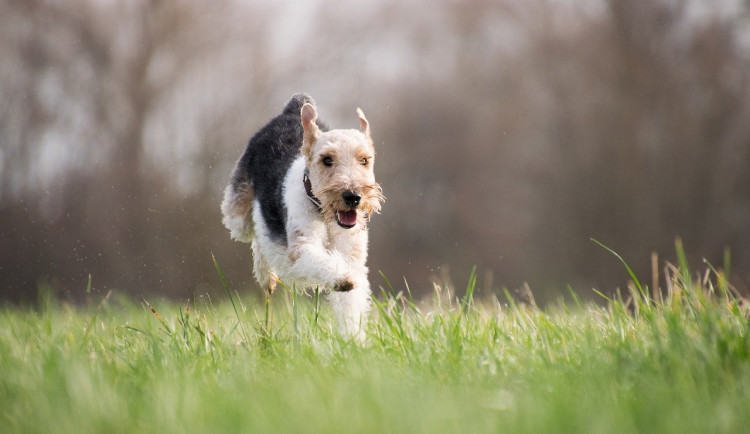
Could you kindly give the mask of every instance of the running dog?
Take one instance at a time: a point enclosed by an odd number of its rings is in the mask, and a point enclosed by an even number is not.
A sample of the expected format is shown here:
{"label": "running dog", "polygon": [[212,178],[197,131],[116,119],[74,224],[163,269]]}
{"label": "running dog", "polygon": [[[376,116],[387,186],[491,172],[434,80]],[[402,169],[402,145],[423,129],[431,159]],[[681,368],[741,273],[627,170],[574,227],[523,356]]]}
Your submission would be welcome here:
{"label": "running dog", "polygon": [[381,187],[376,183],[373,170],[375,154],[369,124],[363,112],[358,107],[359,129],[330,129],[318,119],[314,100],[305,94],[296,94],[286,105],[281,114],[273,119],[253,136],[232,173],[221,204],[223,222],[233,239],[251,243],[254,257],[254,274],[261,287],[272,293],[278,282],[299,288],[318,288],[326,292],[342,334],[360,340],[364,337],[363,326],[370,307],[370,287],[366,263],[368,244],[368,221],[373,214],[378,212],[384,199]]}

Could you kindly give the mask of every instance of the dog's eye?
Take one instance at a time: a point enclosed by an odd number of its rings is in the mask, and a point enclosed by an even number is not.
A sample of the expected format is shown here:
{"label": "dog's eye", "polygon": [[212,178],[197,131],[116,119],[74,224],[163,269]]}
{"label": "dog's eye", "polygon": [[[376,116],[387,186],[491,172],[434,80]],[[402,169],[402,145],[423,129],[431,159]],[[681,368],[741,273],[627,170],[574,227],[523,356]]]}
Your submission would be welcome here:
{"label": "dog's eye", "polygon": [[322,162],[325,166],[330,167],[333,165],[333,158],[329,156],[327,156],[322,159]]}
{"label": "dog's eye", "polygon": [[369,159],[367,158],[363,158],[360,160],[360,164],[364,166],[367,166],[369,162]]}

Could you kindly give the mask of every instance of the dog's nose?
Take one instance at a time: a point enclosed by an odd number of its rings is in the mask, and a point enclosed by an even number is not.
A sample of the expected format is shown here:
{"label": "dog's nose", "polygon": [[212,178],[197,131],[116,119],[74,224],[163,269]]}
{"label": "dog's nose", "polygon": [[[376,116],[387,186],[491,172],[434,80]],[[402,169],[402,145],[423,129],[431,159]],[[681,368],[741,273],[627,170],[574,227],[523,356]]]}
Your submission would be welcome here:
{"label": "dog's nose", "polygon": [[345,204],[350,207],[355,207],[359,205],[361,197],[353,192],[351,191],[346,191],[342,193],[342,197],[344,201]]}

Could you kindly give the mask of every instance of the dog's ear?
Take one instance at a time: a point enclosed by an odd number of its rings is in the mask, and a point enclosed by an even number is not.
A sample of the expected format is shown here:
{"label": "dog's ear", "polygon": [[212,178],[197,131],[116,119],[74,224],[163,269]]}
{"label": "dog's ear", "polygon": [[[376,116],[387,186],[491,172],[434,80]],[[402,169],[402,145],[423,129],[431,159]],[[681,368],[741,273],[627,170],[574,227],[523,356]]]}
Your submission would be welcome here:
{"label": "dog's ear", "polygon": [[302,153],[309,159],[311,156],[312,146],[315,142],[320,132],[316,123],[317,113],[313,105],[306,103],[301,109],[301,119],[304,132],[303,137]]}
{"label": "dog's ear", "polygon": [[357,108],[357,112],[360,122],[360,131],[369,139],[371,139],[369,124],[363,112],[360,108]]}

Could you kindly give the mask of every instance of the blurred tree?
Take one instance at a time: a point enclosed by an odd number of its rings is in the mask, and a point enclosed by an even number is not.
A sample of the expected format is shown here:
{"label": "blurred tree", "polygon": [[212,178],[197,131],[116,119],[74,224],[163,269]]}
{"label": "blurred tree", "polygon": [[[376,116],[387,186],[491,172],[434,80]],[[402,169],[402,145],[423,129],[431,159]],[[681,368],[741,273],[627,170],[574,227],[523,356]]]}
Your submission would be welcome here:
{"label": "blurred tree", "polygon": [[96,290],[185,297],[220,290],[209,256],[213,252],[237,289],[251,284],[249,247],[230,241],[220,223],[218,204],[228,172],[250,135],[279,110],[291,93],[305,89],[317,99],[323,116],[332,126],[356,126],[352,108],[362,106],[372,123],[378,156],[376,171],[388,198],[382,215],[372,220],[371,269],[382,270],[393,281],[405,275],[416,292],[428,290],[427,280],[448,277],[447,264],[457,281],[475,264],[495,277],[486,279],[487,291],[528,281],[541,300],[555,297],[567,282],[585,291],[592,285],[607,291],[627,279],[618,262],[588,240],[593,236],[617,250],[647,277],[651,250],[670,259],[675,235],[684,237],[689,252],[720,264],[724,246],[732,248],[736,283],[744,288],[750,276],[750,74],[746,27],[750,4],[718,0],[713,8],[691,1],[647,0],[576,1],[360,2],[286,4],[239,0],[215,4],[198,0],[111,2],[84,0],[66,3],[31,0],[0,2],[0,299],[13,300],[35,298],[38,282],[48,282],[63,296],[80,300],[90,273]]}
{"label": "blurred tree", "polygon": [[[244,22],[227,21],[227,11],[220,8],[202,9],[197,1],[177,4],[159,1],[106,4],[80,1],[74,6],[37,1],[3,4],[4,31],[3,80],[3,159],[1,203],[4,273],[2,292],[8,298],[35,297],[37,280],[49,280],[56,287],[74,291],[84,288],[88,273],[93,275],[96,288],[119,288],[138,293],[191,294],[202,282],[190,268],[203,262],[199,276],[207,276],[210,233],[217,239],[224,232],[216,225],[204,225],[207,216],[213,216],[217,205],[207,202],[207,179],[200,180],[201,170],[190,170],[190,184],[176,175],[198,160],[205,160],[210,151],[189,152],[223,121],[210,106],[199,105],[194,116],[203,115],[200,137],[191,144],[177,135],[177,143],[147,142],[146,136],[156,122],[165,122],[164,113],[195,76],[205,73],[206,61],[221,61],[216,52],[220,46],[225,57],[234,45],[225,43]],[[263,93],[250,91],[260,81],[244,80],[233,90],[260,98]],[[253,66],[264,68],[262,39],[254,51]],[[205,88],[192,93],[193,100],[207,93]],[[262,32],[262,21],[255,28]],[[247,61],[236,63],[247,68]]]}

